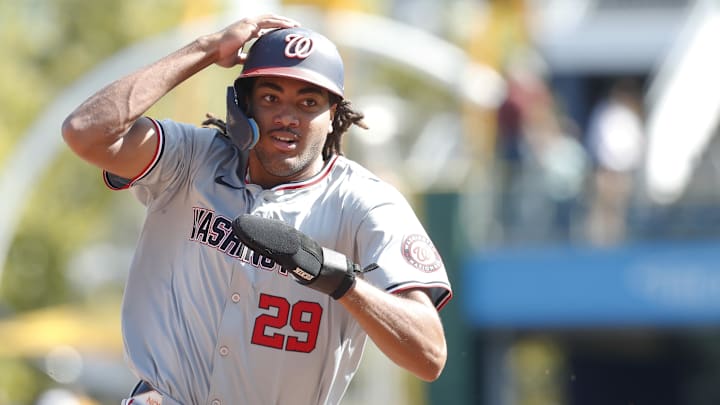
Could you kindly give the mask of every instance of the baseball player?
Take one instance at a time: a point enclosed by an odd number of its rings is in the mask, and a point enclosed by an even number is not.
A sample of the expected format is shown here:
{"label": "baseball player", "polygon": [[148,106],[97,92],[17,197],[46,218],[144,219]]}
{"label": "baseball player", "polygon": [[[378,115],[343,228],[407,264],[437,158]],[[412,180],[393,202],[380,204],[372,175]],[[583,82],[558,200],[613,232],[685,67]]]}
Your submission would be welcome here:
{"label": "baseball player", "polygon": [[[124,404],[205,405],[339,404],[356,371],[368,336],[390,359],[422,380],[433,381],[440,375],[446,360],[446,342],[438,311],[453,295],[442,261],[412,209],[398,191],[341,154],[341,138],[352,124],[362,125],[362,117],[344,97],[342,59],[330,40],[284,16],[265,15],[238,21],[218,32],[209,34],[98,91],[67,117],[61,130],[66,143],[79,157],[103,169],[105,183],[112,189],[129,189],[146,208],[146,217],[131,266],[122,304],[122,329],[127,362],[140,381]],[[225,121],[214,120],[220,129],[146,117],[145,112],[169,91],[199,71],[214,64],[227,68],[242,64],[242,72],[227,92],[228,114]],[[245,44],[256,38],[246,56],[242,51]]]}

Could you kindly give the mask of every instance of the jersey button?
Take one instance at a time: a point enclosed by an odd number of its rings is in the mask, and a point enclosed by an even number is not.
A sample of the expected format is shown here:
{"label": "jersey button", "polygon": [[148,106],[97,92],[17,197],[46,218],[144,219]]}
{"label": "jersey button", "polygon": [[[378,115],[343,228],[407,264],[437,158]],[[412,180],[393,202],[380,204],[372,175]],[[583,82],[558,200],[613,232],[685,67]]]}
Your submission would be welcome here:
{"label": "jersey button", "polygon": [[234,303],[238,303],[240,301],[241,297],[239,293],[233,293],[231,297],[232,302]]}
{"label": "jersey button", "polygon": [[226,346],[222,346],[219,348],[219,352],[222,357],[227,356],[229,353],[229,348]]}

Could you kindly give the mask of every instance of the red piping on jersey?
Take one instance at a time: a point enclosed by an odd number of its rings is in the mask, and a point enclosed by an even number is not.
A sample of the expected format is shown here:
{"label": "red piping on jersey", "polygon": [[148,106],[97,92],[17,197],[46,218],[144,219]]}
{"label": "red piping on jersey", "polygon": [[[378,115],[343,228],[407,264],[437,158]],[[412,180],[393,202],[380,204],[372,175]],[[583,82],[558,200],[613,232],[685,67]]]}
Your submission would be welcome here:
{"label": "red piping on jersey", "polygon": [[273,191],[279,191],[297,189],[310,186],[315,184],[326,178],[331,171],[339,156],[335,155],[331,160],[323,169],[323,170],[314,177],[304,181],[300,182],[281,185],[272,188]]}
{"label": "red piping on jersey", "polygon": [[[163,137],[162,126],[155,120],[149,117],[146,117],[151,121],[155,128],[155,132],[158,140],[154,154],[153,158],[139,174],[133,178],[129,180],[126,184],[121,187],[116,187],[109,184],[108,180],[106,175],[103,175],[104,182],[107,187],[113,190],[121,190],[126,189],[133,185],[137,181],[147,175],[148,172],[156,165],[160,155],[161,148],[163,144]],[[107,173],[107,170],[102,172]]]}

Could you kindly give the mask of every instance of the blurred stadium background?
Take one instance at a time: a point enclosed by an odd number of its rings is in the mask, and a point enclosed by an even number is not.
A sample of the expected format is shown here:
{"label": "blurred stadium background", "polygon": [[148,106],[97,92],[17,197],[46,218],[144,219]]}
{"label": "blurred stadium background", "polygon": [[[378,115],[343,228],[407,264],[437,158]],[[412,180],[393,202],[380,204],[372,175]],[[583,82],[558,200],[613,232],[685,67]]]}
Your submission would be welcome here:
{"label": "blurred stadium background", "polygon": [[[714,0],[301,0],[272,1],[222,0],[0,0],[0,315],[0,405],[62,405],[117,404],[135,382],[123,362],[118,312],[125,277],[143,212],[128,194],[105,191],[99,172],[70,155],[60,141],[60,122],[78,103],[111,80],[237,18],[267,10],[289,15],[335,39],[345,57],[348,97],[367,115],[370,132],[354,131],[346,140],[346,152],[398,187],[410,198],[444,257],[455,291],[455,298],[442,312],[450,354],[445,372],[436,383],[423,384],[396,368],[371,346],[344,404],[609,405],[707,405],[720,403],[720,215],[718,118],[720,111],[720,54],[715,43],[720,34],[720,5]],[[199,123],[208,111],[224,116],[224,89],[238,71],[210,67],[178,88],[151,110],[151,115]]]}

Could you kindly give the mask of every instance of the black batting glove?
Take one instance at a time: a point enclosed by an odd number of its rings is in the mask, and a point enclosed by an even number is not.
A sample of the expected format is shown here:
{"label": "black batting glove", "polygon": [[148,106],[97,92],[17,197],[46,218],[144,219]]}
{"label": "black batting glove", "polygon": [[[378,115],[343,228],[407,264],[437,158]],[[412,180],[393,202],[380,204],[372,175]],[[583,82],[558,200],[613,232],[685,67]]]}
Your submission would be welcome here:
{"label": "black batting glove", "polygon": [[342,254],[333,250],[320,246],[316,241],[282,221],[245,214],[236,218],[232,224],[233,230],[244,244],[256,252],[274,260],[291,273],[297,282],[329,295],[335,299],[341,298],[355,283],[356,273],[360,273],[374,269],[377,265],[372,265],[362,269]]}

